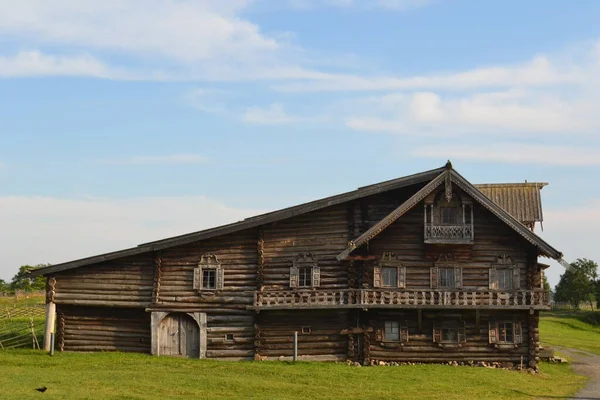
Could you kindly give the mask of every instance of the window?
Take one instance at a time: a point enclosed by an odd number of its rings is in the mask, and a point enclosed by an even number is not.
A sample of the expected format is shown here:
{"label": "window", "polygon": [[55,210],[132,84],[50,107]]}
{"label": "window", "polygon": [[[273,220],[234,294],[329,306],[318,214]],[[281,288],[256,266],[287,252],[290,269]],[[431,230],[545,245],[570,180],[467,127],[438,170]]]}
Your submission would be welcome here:
{"label": "window", "polygon": [[399,325],[397,321],[385,321],[384,340],[385,341],[399,341],[400,337],[399,336]]}
{"label": "window", "polygon": [[226,334],[225,335],[225,341],[231,342],[234,341],[235,337],[234,339],[234,334],[228,333]]}
{"label": "window", "polygon": [[303,288],[320,287],[320,268],[316,260],[310,253],[301,253],[296,256],[290,269],[290,288]]}
{"label": "window", "polygon": [[456,281],[455,268],[451,267],[451,268],[438,268],[439,274],[439,288],[456,288]]}
{"label": "window", "polygon": [[209,290],[216,290],[216,277],[217,273],[216,269],[203,269],[202,272],[202,289]]}
{"label": "window", "polygon": [[430,282],[431,288],[454,289],[460,289],[463,285],[463,278],[462,267],[460,267],[458,262],[454,260],[454,257],[452,253],[443,253],[439,255],[438,259],[430,271]]}
{"label": "window", "polygon": [[453,207],[441,207],[440,210],[440,214],[441,224],[444,225],[456,225],[458,222],[458,215],[457,208]]}
{"label": "window", "polygon": [[502,269],[496,269],[496,289],[513,289],[513,269],[504,268]]}
{"label": "window", "polygon": [[520,344],[522,341],[522,326],[520,321],[512,320],[502,320],[498,321],[489,321],[489,342],[498,345],[508,344],[513,345]]}
{"label": "window", "polygon": [[466,333],[465,324],[457,321],[458,322],[446,322],[438,323],[434,324],[433,335],[433,342],[440,344],[458,344],[466,342]]}
{"label": "window", "polygon": [[312,331],[310,326],[303,326],[301,329],[301,333],[305,335],[310,334],[311,334]]}
{"label": "window", "polygon": [[397,287],[398,270],[394,267],[385,267],[383,268],[382,269],[382,276],[383,280],[382,285],[384,287]]}
{"label": "window", "polygon": [[197,268],[194,269],[193,288],[198,291],[209,291],[222,290],[224,285],[224,271],[216,256],[212,254],[206,254],[202,256]]}
{"label": "window", "polygon": [[403,266],[401,261],[394,253],[388,252],[384,252],[378,263],[374,266],[373,273],[373,287],[376,288],[380,287],[393,288],[406,288],[406,267]]}
{"label": "window", "polygon": [[298,268],[298,287],[311,287],[312,285],[312,267],[300,267],[302,268]]}
{"label": "window", "polygon": [[496,262],[491,265],[489,272],[489,289],[504,290],[519,289],[520,285],[520,271],[518,266],[508,255],[502,255],[497,257]]}

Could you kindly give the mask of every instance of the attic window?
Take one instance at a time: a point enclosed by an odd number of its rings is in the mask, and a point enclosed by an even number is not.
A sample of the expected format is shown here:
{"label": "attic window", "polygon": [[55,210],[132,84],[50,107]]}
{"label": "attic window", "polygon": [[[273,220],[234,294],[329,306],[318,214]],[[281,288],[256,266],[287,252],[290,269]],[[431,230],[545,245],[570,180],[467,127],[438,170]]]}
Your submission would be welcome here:
{"label": "attic window", "polygon": [[456,225],[458,222],[458,208],[456,207],[441,207],[440,210],[440,217],[441,221],[440,221],[442,225]]}

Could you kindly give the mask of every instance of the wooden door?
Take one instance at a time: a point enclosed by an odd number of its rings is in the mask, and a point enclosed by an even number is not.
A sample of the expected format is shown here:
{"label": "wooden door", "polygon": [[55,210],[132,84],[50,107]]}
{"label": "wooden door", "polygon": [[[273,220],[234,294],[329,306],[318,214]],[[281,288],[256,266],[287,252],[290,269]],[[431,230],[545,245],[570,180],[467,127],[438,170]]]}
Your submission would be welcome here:
{"label": "wooden door", "polygon": [[159,355],[163,355],[195,358],[199,358],[199,328],[195,320],[187,314],[181,313],[171,313],[162,320],[159,326]]}

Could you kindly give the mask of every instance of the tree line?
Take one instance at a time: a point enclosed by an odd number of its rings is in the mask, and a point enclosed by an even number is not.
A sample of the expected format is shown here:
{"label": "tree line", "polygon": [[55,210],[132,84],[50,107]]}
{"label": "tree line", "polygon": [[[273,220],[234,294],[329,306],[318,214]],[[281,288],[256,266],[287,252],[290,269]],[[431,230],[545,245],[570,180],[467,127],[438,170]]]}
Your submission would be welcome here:
{"label": "tree line", "polygon": [[39,264],[34,266],[26,265],[20,267],[18,272],[15,274],[10,282],[0,279],[0,294],[13,294],[18,291],[25,292],[33,292],[45,290],[45,277],[39,276],[31,279],[30,272],[35,269],[48,266],[51,264]]}
{"label": "tree line", "polygon": [[598,264],[591,260],[584,258],[571,263],[570,266],[560,278],[559,283],[556,285],[554,293],[554,301],[559,302],[567,302],[576,308],[585,303],[589,303],[593,308],[596,303],[596,308],[600,308],[600,279],[598,279]]}

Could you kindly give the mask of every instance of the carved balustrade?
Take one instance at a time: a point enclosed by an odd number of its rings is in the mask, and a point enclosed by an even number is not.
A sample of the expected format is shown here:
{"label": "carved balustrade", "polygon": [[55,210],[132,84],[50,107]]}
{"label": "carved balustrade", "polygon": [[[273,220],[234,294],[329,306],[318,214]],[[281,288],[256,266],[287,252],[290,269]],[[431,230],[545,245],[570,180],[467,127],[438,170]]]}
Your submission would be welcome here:
{"label": "carved balustrade", "polygon": [[474,230],[472,224],[446,225],[434,225],[428,222],[425,226],[425,241],[429,243],[471,243],[474,238]]}
{"label": "carved balustrade", "polygon": [[255,292],[253,309],[265,309],[362,308],[492,308],[523,309],[549,309],[549,293],[542,290],[512,290],[508,291],[484,290],[392,290],[366,289],[345,289],[343,290],[301,290],[261,291]]}

